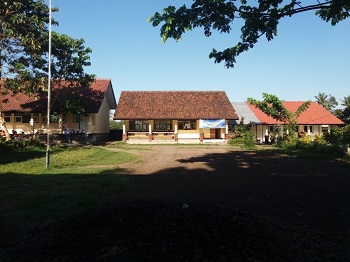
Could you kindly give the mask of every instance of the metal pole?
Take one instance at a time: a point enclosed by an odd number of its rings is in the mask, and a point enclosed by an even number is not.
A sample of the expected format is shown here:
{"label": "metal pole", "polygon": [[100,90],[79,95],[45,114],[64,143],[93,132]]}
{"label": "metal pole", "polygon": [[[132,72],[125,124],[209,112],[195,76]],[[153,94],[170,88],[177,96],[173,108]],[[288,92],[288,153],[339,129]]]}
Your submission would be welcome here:
{"label": "metal pole", "polygon": [[51,10],[52,6],[52,0],[49,0],[49,43],[48,62],[48,89],[47,108],[47,141],[46,160],[46,167],[49,167],[50,161],[50,109],[51,105],[50,101],[51,97],[51,27],[52,21],[51,23],[52,18],[52,14]]}

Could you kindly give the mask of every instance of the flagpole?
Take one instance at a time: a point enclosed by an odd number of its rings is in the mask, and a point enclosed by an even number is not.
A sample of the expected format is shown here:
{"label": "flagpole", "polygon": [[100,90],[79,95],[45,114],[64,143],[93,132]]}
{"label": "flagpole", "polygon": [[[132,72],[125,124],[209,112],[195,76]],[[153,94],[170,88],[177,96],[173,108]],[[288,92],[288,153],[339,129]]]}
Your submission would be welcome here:
{"label": "flagpole", "polygon": [[46,167],[49,167],[50,161],[50,113],[51,101],[50,103],[51,97],[51,31],[52,21],[51,23],[52,17],[52,10],[51,12],[52,6],[52,0],[49,0],[49,43],[48,62],[48,85],[47,104],[47,140],[46,159]]}

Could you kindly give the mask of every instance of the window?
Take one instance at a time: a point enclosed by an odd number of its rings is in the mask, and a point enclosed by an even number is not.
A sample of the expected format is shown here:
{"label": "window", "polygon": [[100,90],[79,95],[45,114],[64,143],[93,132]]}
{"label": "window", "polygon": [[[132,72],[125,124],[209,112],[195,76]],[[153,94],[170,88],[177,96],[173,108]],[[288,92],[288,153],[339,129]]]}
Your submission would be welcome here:
{"label": "window", "polygon": [[[80,117],[82,117],[78,114],[73,114],[73,123],[79,123],[80,121]],[[64,119],[65,121],[65,116]]]}
{"label": "window", "polygon": [[50,122],[53,123],[58,123],[59,121],[59,115],[50,115]]}
{"label": "window", "polygon": [[329,128],[328,125],[322,125],[322,134],[325,134],[329,132]]}
{"label": "window", "polygon": [[4,121],[10,123],[12,122],[11,115],[12,114],[4,114]]}
{"label": "window", "polygon": [[22,116],[20,115],[15,115],[15,123],[22,123]]}
{"label": "window", "polygon": [[31,117],[31,115],[29,114],[24,114],[22,117],[22,122],[25,123],[30,123]]}
{"label": "window", "polygon": [[178,121],[178,129],[183,130],[193,130],[197,129],[197,125],[196,120],[180,120],[182,121]]}
{"label": "window", "polygon": [[304,128],[304,132],[306,132],[307,134],[308,130],[310,130],[310,133],[313,133],[313,126],[309,126],[305,125]]}
{"label": "window", "polygon": [[155,131],[172,131],[172,121],[170,120],[155,120]]}
{"label": "window", "polygon": [[[60,115],[59,115],[54,114],[50,115],[50,123],[58,123],[60,119]],[[47,115],[42,115],[42,123],[46,123],[47,121]],[[66,117],[64,115],[62,118],[63,123],[64,122],[66,121]]]}
{"label": "window", "polygon": [[66,119],[67,119],[66,115],[62,115],[61,120],[63,123],[66,123]]}
{"label": "window", "polygon": [[148,130],[148,122],[147,120],[145,121],[130,121],[129,123],[129,127],[130,131],[134,130],[135,131],[142,131],[147,132]]}
{"label": "window", "polygon": [[35,113],[37,114],[33,114],[33,121],[34,123],[38,123],[39,121],[39,114]]}
{"label": "window", "polygon": [[279,131],[279,126],[277,125],[270,125],[269,127],[269,131],[272,133],[278,133]]}
{"label": "window", "polygon": [[79,123],[80,121],[80,115],[75,115],[74,113],[73,118],[73,123]]}

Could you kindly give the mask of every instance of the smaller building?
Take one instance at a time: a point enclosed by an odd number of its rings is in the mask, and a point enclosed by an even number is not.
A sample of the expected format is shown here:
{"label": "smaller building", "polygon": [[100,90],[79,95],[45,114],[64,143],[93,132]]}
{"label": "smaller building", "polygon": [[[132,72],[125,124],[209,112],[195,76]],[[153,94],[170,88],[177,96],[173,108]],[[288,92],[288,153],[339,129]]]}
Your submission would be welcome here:
{"label": "smaller building", "polygon": [[[240,119],[244,117],[244,124],[252,124],[252,128],[251,131],[255,134],[257,141],[264,142],[270,142],[274,137],[278,129],[283,129],[285,123],[278,121],[267,115],[263,111],[247,102],[233,102],[232,104],[236,111],[236,112]],[[343,122],[316,102],[311,102],[311,103],[307,110],[301,113],[297,120],[297,131],[298,133],[307,135],[311,137],[322,136],[324,132],[328,132],[331,125],[341,125],[345,123]],[[283,105],[289,112],[294,112],[306,101],[284,101]],[[237,124],[237,121],[230,124]]]}
{"label": "smaller building", "polygon": [[[116,105],[116,100],[110,79],[98,79],[89,86],[73,85],[63,82],[52,86],[51,97],[50,134],[61,134],[66,130],[84,135],[93,140],[103,140],[109,137],[109,128],[110,110],[115,109]],[[10,93],[1,96],[1,107],[2,115],[9,133],[40,134],[45,134],[47,131],[47,92],[43,92],[29,96],[23,93],[14,94]],[[79,102],[82,107],[81,112],[63,112],[62,105],[68,101],[71,103]]]}
{"label": "smaller building", "polygon": [[114,120],[123,120],[123,140],[126,141],[133,139],[142,139],[151,142],[155,140],[164,140],[183,141],[193,139],[200,141],[212,139],[220,139],[224,140],[228,138],[228,121],[238,119],[238,117],[224,91],[122,91],[120,97],[114,116]]}

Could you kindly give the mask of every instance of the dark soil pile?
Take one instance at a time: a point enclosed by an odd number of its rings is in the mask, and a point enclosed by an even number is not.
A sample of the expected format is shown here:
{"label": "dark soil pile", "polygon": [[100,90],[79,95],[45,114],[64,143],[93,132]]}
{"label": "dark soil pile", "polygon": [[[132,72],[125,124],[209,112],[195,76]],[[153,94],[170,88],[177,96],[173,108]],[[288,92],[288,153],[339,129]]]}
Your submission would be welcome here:
{"label": "dark soil pile", "polygon": [[274,221],[245,212],[211,206],[196,206],[189,203],[167,202],[155,200],[144,200],[118,204],[111,204],[87,211],[70,218],[54,222],[28,232],[17,239],[15,243],[2,250],[0,261],[24,261],[28,262],[53,261],[61,262],[90,261],[236,261],[350,261],[350,251],[344,247],[342,239],[309,228],[305,226],[296,226],[283,222]]}

